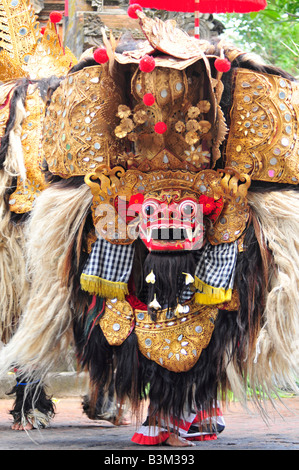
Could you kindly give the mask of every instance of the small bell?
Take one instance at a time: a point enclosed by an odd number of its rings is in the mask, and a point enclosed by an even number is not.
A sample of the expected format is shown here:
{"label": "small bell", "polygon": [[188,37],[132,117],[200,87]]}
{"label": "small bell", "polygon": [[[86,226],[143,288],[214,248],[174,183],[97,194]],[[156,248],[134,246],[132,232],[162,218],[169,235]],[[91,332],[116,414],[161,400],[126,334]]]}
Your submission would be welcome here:
{"label": "small bell", "polygon": [[180,304],[178,304],[176,308],[176,311],[181,314],[182,313],[184,313],[184,306]]}
{"label": "small bell", "polygon": [[154,284],[155,282],[155,273],[154,275],[153,270],[146,276],[145,281],[148,283]]}
{"label": "small bell", "polygon": [[186,314],[190,311],[190,307],[187,305],[185,305],[177,304],[175,311],[175,314]]}
{"label": "small bell", "polygon": [[184,273],[184,272],[181,274],[185,274],[186,278],[185,276],[185,283],[186,285],[194,283],[194,279],[192,275],[188,273]]}
{"label": "small bell", "polygon": [[150,302],[149,305],[150,308],[154,308],[156,310],[161,309],[161,305],[159,303],[156,298],[156,294],[154,294],[154,298],[153,301]]}

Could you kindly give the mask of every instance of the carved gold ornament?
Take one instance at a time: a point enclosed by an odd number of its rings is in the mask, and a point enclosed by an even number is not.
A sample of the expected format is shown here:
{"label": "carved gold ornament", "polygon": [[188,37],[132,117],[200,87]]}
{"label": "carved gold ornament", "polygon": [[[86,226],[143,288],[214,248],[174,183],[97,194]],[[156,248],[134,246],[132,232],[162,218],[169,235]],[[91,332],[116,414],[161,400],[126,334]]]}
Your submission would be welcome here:
{"label": "carved gold ornament", "polygon": [[105,309],[103,316],[99,319],[99,324],[110,346],[118,346],[122,344],[129,335],[132,330],[134,326],[134,321],[133,310],[129,303],[125,301],[120,301],[116,299],[107,299]]}
{"label": "carved gold ornament", "polygon": [[177,311],[171,315],[167,314],[167,310],[163,310],[159,317],[158,321],[152,321],[149,314],[145,311],[135,310],[135,331],[138,341],[138,347],[142,354],[147,358],[155,362],[159,365],[173,372],[185,372],[191,369],[197,362],[203,349],[207,347],[210,341],[214,328],[214,324],[218,312],[217,308],[205,307],[200,307],[191,301],[183,305],[181,313]]}
{"label": "carved gold ornament", "polygon": [[85,183],[91,188],[91,192],[93,196],[93,202],[91,207],[94,226],[100,236],[114,244],[131,244],[134,240],[129,237],[127,233],[127,228],[125,222],[119,219],[117,210],[122,202],[117,199],[122,195],[125,207],[126,196],[130,197],[130,190],[120,193],[121,183],[120,178],[125,175],[125,170],[121,167],[115,167],[111,170],[108,166],[103,165],[94,173],[90,173],[85,176]]}
{"label": "carved gold ornament", "polygon": [[239,175],[233,170],[227,168],[224,170],[218,170],[218,173],[222,175],[220,182],[222,196],[224,200],[224,207],[217,221],[208,229],[207,238],[212,245],[216,245],[222,243],[232,242],[239,239],[245,230],[250,214],[249,206],[247,200],[247,192],[251,182],[250,177],[245,174]]}
{"label": "carved gold ornament", "polygon": [[39,40],[38,40],[31,53],[27,55],[26,61],[25,70],[32,79],[40,79],[52,76],[52,75],[63,76],[67,74],[71,67],[77,64],[78,60],[68,47],[63,47],[59,36],[57,33],[55,24],[48,20],[44,33]]}
{"label": "carved gold ornament", "polygon": [[8,82],[15,79],[16,77],[20,78],[28,76],[27,75],[27,74],[20,64],[19,66],[18,62],[14,61],[10,56],[4,49],[0,53],[0,81],[4,82]]}
{"label": "carved gold ornament", "polygon": [[[118,119],[116,115],[118,111],[118,106],[122,101],[121,91],[112,79],[106,65],[89,67],[69,75],[54,92],[45,119],[44,126],[43,151],[51,173],[60,175],[65,178],[82,175],[92,171],[97,167],[104,164],[110,166],[111,160],[121,153],[121,145],[114,135],[114,130]],[[122,128],[123,133],[127,133],[127,128]]]}
{"label": "carved gold ornament", "polygon": [[49,20],[47,24],[43,35],[41,34],[38,21],[30,1],[26,0],[2,0],[0,6],[0,81],[6,81],[23,77],[28,77],[32,79],[37,79],[49,77],[53,75],[62,76],[66,74],[71,67],[77,63],[77,59],[67,47],[64,48],[61,43],[54,24]]}
{"label": "carved gold ornament", "polygon": [[0,88],[0,138],[2,138],[5,134],[6,126],[9,118],[10,110],[10,102],[11,104],[10,98],[16,85],[15,83],[9,82],[11,83],[3,84]]}
{"label": "carved gold ornament", "polygon": [[77,59],[68,48],[63,48],[55,25],[49,20],[42,36],[37,19],[30,1],[26,0],[2,0],[0,6],[0,81],[7,82],[1,85],[1,100],[6,92],[5,101],[6,105],[2,107],[0,115],[0,135],[4,135],[6,128],[6,111],[9,110],[13,93],[7,90],[7,86],[14,88],[23,84],[17,80],[24,77],[30,80],[23,104],[27,115],[21,124],[22,131],[17,133],[16,138],[20,140],[19,146],[22,150],[27,179],[18,176],[16,189],[9,199],[10,211],[17,213],[24,213],[30,211],[34,205],[36,198],[46,186],[45,179],[41,167],[43,157],[41,153],[41,141],[42,129],[45,112],[45,103],[46,97],[42,97],[38,84],[33,81],[55,75],[60,76],[66,75],[71,67],[77,63]]}
{"label": "carved gold ornament", "polygon": [[[31,53],[36,45],[39,36],[40,38],[39,25],[33,9],[29,1],[25,0],[2,0],[0,6],[0,19],[1,23],[0,32],[0,49],[4,51],[4,56],[15,65],[15,70],[22,67],[27,64]],[[6,63],[5,68],[0,71],[0,80],[5,80],[5,69],[9,68]],[[19,75],[14,77],[15,78],[19,77]]]}
{"label": "carved gold ornament", "polygon": [[226,164],[241,173],[247,173],[254,180],[258,180],[283,183],[298,184],[299,178],[299,141],[297,137],[299,120],[299,87],[297,82],[293,82],[278,76],[258,73],[247,70],[237,70],[235,78],[235,88],[233,105],[231,113],[231,122],[226,151]]}
{"label": "carved gold ornament", "polygon": [[173,312],[162,311],[159,315],[158,321],[152,321],[147,311],[132,308],[126,300],[120,301],[116,299],[107,299],[104,314],[98,322],[110,346],[120,346],[134,330],[138,341],[138,348],[143,355],[166,369],[176,372],[185,372],[191,369],[198,360],[203,349],[208,346],[214,329],[214,325],[218,312],[217,308],[197,305],[191,300]]}

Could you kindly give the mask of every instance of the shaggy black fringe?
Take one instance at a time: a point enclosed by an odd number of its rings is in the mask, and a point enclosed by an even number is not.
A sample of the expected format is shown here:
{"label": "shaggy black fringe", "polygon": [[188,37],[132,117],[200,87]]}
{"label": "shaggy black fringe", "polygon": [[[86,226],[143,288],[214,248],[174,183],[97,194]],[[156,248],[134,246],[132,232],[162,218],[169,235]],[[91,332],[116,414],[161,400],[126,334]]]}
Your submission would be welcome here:
{"label": "shaggy black fringe", "polygon": [[7,395],[15,395],[15,400],[13,405],[13,409],[8,412],[13,416],[15,424],[21,422],[22,416],[26,416],[29,412],[33,410],[33,407],[38,410],[45,415],[50,418],[54,417],[55,413],[55,406],[52,400],[52,398],[47,395],[44,387],[39,384],[34,384],[22,385],[22,378],[20,377],[17,381],[16,385],[13,388]]}
{"label": "shaggy black fringe", "polygon": [[[153,299],[155,293],[162,309],[171,309],[175,308],[177,304],[182,302],[181,299],[182,294],[186,286],[184,273],[188,273],[194,276],[196,266],[192,250],[189,252],[164,252],[150,252],[147,256],[144,263],[144,279],[152,270],[155,275],[155,284],[148,284],[146,305],[148,305]],[[160,310],[156,310],[149,308],[149,312],[153,320],[156,320]]]}
{"label": "shaggy black fringe", "polygon": [[[213,415],[213,407],[218,396],[219,381],[225,380],[225,373],[219,360],[230,342],[232,333],[236,327],[236,312],[220,311],[210,345],[203,351],[199,360],[193,368],[187,372],[177,373],[170,371],[149,360],[139,352],[136,334],[132,332],[122,345],[117,347],[109,346],[99,326],[94,331],[85,350],[83,364],[87,365],[92,382],[96,392],[102,394],[109,389],[113,377],[115,395],[120,402],[129,399],[133,409],[137,409],[142,399],[148,395],[150,402],[149,415],[152,419],[163,416],[184,416],[185,413],[195,409],[202,409],[209,410]],[[90,411],[93,416],[99,410]],[[89,400],[88,405],[91,410],[92,406]],[[78,339],[78,328],[76,328],[77,337]]]}
{"label": "shaggy black fringe", "polygon": [[93,384],[98,393],[104,390],[108,391],[113,380],[116,398],[121,401],[129,398],[133,408],[137,409],[140,402],[147,393],[150,401],[149,416],[155,419],[159,416],[180,416],[195,409],[204,409],[213,413],[215,403],[221,394],[225,395],[230,387],[226,373],[227,357],[234,362],[241,375],[246,375],[246,365],[244,361],[248,344],[261,322],[261,314],[264,303],[264,288],[263,265],[259,245],[252,225],[249,225],[245,239],[247,250],[239,254],[237,265],[236,280],[236,285],[239,292],[241,304],[239,311],[219,310],[211,340],[207,348],[203,350],[198,361],[191,370],[181,373],[172,372],[149,360],[139,352],[136,334],[132,332],[122,345],[115,347],[110,346],[99,326],[94,329],[87,344],[84,335],[84,318],[74,324],[74,332],[78,356],[83,367],[87,367]]}
{"label": "shaggy black fringe", "polygon": [[[85,413],[92,419],[104,412],[103,405],[106,401],[111,402],[112,400],[111,383],[112,385],[114,377],[113,354],[113,349],[108,343],[101,329],[97,326],[90,332],[86,332],[86,314],[79,317],[75,317],[73,323],[73,330],[76,354],[79,366],[83,370],[87,370],[90,378],[90,393],[89,397],[85,399],[83,404]],[[90,333],[89,339],[85,336]]]}
{"label": "shaggy black fringe", "polygon": [[114,399],[114,383],[113,378],[108,386],[108,390],[100,389],[95,385],[91,384],[90,391],[89,395],[84,396],[83,399],[82,406],[83,412],[87,415],[89,419],[96,420],[102,419],[110,421],[115,422],[117,417],[117,412],[116,405]]}

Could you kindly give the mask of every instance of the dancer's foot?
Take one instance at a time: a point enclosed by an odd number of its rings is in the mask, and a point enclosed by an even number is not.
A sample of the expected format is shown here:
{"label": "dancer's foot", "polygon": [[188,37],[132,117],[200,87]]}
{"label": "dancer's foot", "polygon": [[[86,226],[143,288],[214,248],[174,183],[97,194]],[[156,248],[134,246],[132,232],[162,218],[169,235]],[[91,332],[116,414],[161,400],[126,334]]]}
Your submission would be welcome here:
{"label": "dancer's foot", "polygon": [[186,447],[195,446],[195,444],[194,443],[183,438],[175,434],[170,434],[169,438],[165,441],[165,444],[169,446],[178,447]]}
{"label": "dancer's foot", "polygon": [[124,416],[118,415],[111,420],[111,421],[114,425],[119,426],[126,426],[131,425],[131,419],[128,415]]}
{"label": "dancer's foot", "polygon": [[132,424],[130,423],[132,423],[130,418],[128,417],[124,417],[120,420],[119,425],[122,426],[127,426]]}
{"label": "dancer's foot", "polygon": [[43,413],[36,409],[28,412],[23,416],[20,416],[20,413],[10,413],[14,415],[14,421],[11,427],[12,430],[25,431],[34,429],[45,428],[49,426],[50,421],[53,416],[50,413],[48,414]]}
{"label": "dancer's foot", "polygon": [[32,424],[28,422],[25,426],[19,422],[14,422],[11,428],[13,430],[25,431],[23,430],[31,430],[33,429],[33,425]]}

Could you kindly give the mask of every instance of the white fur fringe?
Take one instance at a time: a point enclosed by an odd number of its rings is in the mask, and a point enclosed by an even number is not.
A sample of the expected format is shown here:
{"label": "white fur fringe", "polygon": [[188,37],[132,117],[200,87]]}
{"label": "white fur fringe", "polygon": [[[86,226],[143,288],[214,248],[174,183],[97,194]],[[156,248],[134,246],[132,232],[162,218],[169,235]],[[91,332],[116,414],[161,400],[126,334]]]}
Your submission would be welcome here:
{"label": "white fur fringe", "polygon": [[80,226],[84,220],[89,209],[92,197],[89,186],[83,184],[79,188],[69,189],[64,189],[54,184],[42,192],[38,199],[29,219],[26,236],[27,242],[27,271],[31,280],[30,296],[17,330],[10,342],[0,351],[0,377],[4,374],[13,366],[17,366],[28,379],[44,379],[49,370],[53,370],[65,356],[72,336],[71,321],[72,323],[71,295],[70,290],[62,284],[60,272],[62,267],[69,247]]}

